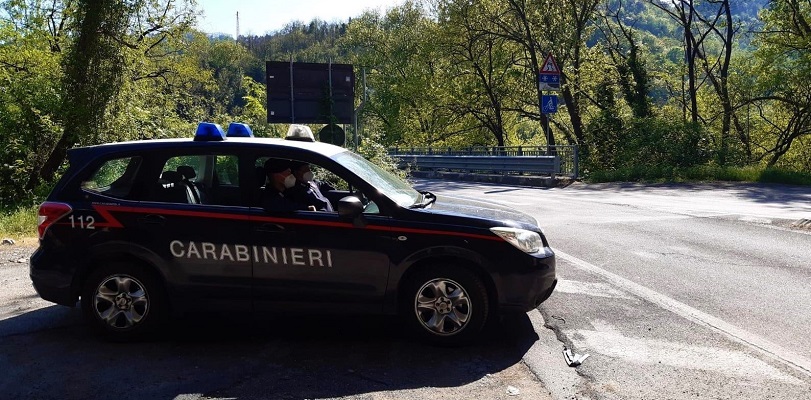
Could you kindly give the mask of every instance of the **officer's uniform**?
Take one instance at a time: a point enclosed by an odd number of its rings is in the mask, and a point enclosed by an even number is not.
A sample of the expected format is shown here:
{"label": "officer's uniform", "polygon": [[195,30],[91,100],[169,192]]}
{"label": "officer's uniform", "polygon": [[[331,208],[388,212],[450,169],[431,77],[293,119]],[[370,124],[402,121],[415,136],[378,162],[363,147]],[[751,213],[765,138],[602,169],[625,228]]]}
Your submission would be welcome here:
{"label": "officer's uniform", "polygon": [[[297,182],[295,186],[285,191],[284,196],[296,203],[304,204],[306,210],[306,207],[312,205],[319,211],[327,211],[332,212],[334,210],[330,202],[322,193],[316,181],[311,181],[309,182]],[[329,188],[329,184],[321,184],[324,185]]]}

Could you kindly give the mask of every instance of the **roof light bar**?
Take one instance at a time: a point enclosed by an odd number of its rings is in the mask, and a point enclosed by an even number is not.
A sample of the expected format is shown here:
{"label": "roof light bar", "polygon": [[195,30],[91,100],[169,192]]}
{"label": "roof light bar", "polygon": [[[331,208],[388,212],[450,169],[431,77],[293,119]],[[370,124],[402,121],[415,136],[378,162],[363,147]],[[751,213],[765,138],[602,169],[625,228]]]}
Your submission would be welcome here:
{"label": "roof light bar", "polygon": [[194,141],[224,141],[226,136],[223,130],[218,124],[209,122],[201,122],[198,126],[194,137]]}
{"label": "roof light bar", "polygon": [[311,142],[315,142],[314,136],[311,130],[308,126],[304,125],[292,124],[289,128],[285,139],[288,140],[304,141]]}
{"label": "roof light bar", "polygon": [[229,137],[254,137],[252,130],[248,124],[242,123],[233,122],[229,124],[226,136]]}

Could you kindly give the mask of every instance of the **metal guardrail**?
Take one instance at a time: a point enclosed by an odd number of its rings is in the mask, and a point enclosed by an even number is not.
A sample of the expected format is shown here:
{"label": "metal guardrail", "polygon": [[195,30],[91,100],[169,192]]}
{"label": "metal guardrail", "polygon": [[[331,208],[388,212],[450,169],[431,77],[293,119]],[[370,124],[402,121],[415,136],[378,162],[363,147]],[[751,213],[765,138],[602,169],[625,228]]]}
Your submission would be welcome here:
{"label": "metal guardrail", "polygon": [[487,173],[514,173],[519,174],[524,173],[550,175],[560,174],[560,162],[558,158],[553,156],[522,157],[500,156],[472,156],[462,155],[458,156],[442,155],[407,155],[398,157],[400,162],[414,166],[419,169],[440,170],[440,169]]}
{"label": "metal guardrail", "polygon": [[510,147],[472,147],[457,149],[450,148],[444,149],[427,147],[389,148],[389,154],[403,163],[408,164],[417,169],[460,171],[476,173],[498,173],[505,174],[564,175],[574,178],[578,178],[578,146],[553,146],[549,149],[545,146],[512,146]]}

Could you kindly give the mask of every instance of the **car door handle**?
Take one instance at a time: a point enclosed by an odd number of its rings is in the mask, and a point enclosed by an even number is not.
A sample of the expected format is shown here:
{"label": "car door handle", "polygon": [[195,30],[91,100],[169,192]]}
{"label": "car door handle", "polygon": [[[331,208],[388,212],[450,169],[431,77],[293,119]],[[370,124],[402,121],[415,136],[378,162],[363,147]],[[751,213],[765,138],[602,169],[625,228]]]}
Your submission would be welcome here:
{"label": "car door handle", "polygon": [[137,220],[142,225],[159,226],[163,226],[166,221],[166,217],[159,215],[148,215]]}
{"label": "car door handle", "polygon": [[276,232],[276,233],[285,231],[285,227],[281,225],[277,224],[270,223],[266,223],[261,225],[255,230],[258,232],[272,232],[270,233]]}

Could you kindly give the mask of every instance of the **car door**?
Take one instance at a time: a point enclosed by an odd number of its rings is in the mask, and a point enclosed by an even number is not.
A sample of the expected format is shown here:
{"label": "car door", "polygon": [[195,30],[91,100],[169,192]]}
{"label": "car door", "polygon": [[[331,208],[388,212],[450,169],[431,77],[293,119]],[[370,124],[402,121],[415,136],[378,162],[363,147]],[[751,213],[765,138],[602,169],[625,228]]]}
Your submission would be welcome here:
{"label": "car door", "polygon": [[[252,268],[248,250],[247,234],[249,227],[248,216],[250,209],[246,203],[238,199],[244,196],[232,194],[239,191],[238,170],[238,155],[234,153],[208,153],[202,154],[164,154],[159,173],[153,172],[154,180],[144,201],[132,209],[134,221],[144,238],[167,262],[166,273],[169,277],[175,297],[174,301],[180,308],[201,311],[251,310]],[[215,177],[227,173],[233,177],[224,182]],[[203,183],[214,181],[213,187]],[[186,173],[178,176],[178,170]]]}
{"label": "car door", "polygon": [[[255,306],[259,310],[292,310],[305,309],[344,312],[381,312],[390,266],[389,251],[392,245],[390,231],[386,228],[385,215],[368,215],[368,226],[356,226],[350,221],[339,217],[337,212],[315,211],[291,211],[269,212],[256,205],[251,211],[251,224]],[[257,167],[263,164],[267,156],[258,156],[255,163]]]}

